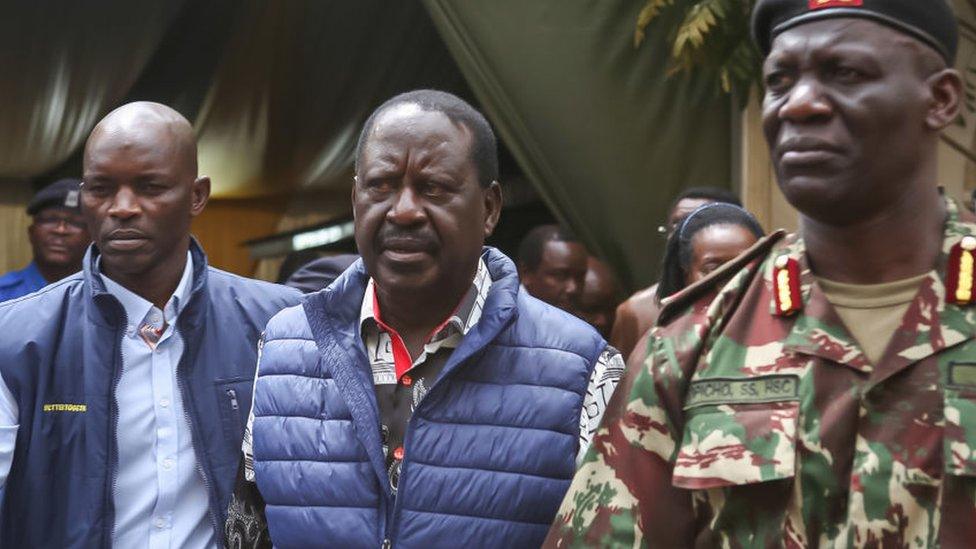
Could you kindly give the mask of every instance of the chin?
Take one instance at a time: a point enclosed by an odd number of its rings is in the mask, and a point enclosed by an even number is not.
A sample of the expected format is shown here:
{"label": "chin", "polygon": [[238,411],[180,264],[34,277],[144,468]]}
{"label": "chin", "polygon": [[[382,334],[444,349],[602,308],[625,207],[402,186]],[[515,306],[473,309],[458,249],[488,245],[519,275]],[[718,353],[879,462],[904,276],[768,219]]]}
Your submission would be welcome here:
{"label": "chin", "polygon": [[431,289],[437,286],[438,278],[433,270],[429,269],[415,270],[393,269],[386,266],[380,266],[373,277],[380,286],[389,289],[394,289],[398,291],[421,291]]}

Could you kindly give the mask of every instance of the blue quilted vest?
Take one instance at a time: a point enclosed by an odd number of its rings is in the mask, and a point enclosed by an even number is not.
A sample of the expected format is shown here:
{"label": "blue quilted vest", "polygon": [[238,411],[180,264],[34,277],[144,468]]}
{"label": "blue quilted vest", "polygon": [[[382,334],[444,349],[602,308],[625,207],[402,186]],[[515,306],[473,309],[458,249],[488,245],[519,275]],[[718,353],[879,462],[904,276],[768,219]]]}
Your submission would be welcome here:
{"label": "blue quilted vest", "polygon": [[380,423],[371,373],[359,328],[359,312],[368,277],[360,260],[328,288],[308,297],[304,305],[284,310],[268,323],[255,393],[253,434],[256,483],[264,498],[271,537],[276,547],[380,547],[388,542],[396,547],[536,547],[542,542],[574,472],[582,403],[592,369],[606,343],[591,327],[568,314],[532,298],[521,289],[512,261],[491,247],[483,255],[493,281],[480,321],[467,333],[423,401],[417,406],[405,436],[405,454],[396,499],[390,492],[380,437]]}

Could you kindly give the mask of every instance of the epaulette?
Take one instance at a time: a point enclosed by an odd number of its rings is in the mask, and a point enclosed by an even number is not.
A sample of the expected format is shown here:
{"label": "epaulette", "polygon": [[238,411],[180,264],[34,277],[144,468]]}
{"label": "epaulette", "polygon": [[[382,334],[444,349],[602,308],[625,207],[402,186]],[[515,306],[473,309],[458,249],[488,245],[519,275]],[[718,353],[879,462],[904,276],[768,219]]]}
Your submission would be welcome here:
{"label": "epaulette", "polygon": [[761,239],[734,259],[726,263],[700,280],[688,286],[676,293],[662,300],[662,308],[658,320],[658,325],[665,325],[673,320],[702,297],[712,291],[716,291],[744,267],[758,258],[766,257],[775,244],[786,236],[787,232],[783,229],[779,229]]}

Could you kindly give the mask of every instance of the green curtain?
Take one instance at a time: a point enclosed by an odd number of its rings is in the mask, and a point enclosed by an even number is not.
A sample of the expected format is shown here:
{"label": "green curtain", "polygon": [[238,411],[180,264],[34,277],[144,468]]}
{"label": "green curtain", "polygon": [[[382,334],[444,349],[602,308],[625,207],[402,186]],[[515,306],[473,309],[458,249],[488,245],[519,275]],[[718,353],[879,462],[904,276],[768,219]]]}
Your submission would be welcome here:
{"label": "green curtain", "polygon": [[560,219],[576,232],[592,250],[610,262],[630,289],[648,285],[655,279],[663,242],[654,229],[663,222],[670,200],[684,186],[708,185],[728,187],[731,170],[731,102],[719,95],[714,81],[667,75],[667,49],[660,29],[670,22],[662,21],[650,29],[648,41],[637,50],[631,41],[636,17],[644,2],[595,0],[491,0],[423,0],[435,24],[474,93],[524,171]]}

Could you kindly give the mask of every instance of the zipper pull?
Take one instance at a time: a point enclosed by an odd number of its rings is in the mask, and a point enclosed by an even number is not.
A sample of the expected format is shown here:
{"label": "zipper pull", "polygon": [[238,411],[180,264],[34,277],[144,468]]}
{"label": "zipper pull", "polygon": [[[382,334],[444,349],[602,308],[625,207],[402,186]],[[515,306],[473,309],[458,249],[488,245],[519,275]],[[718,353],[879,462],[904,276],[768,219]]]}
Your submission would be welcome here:
{"label": "zipper pull", "polygon": [[384,539],[381,548],[384,549],[391,549],[392,545],[391,541],[388,539]]}
{"label": "zipper pull", "polygon": [[230,399],[230,402],[233,410],[237,411],[239,408],[236,392],[234,389],[226,389],[226,393]]}

